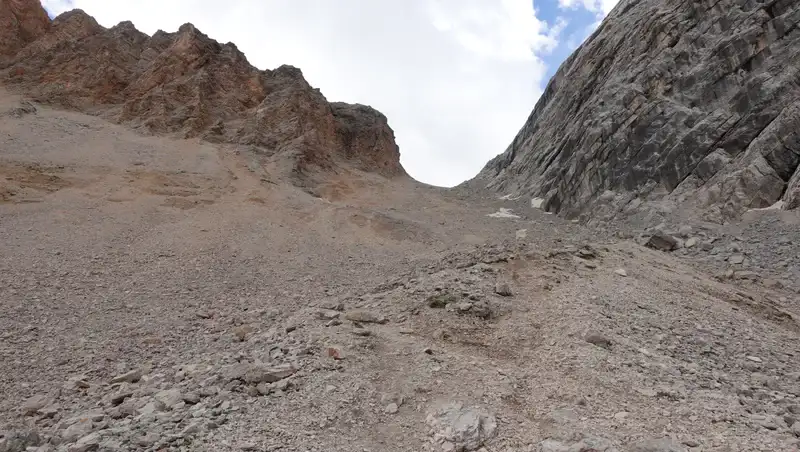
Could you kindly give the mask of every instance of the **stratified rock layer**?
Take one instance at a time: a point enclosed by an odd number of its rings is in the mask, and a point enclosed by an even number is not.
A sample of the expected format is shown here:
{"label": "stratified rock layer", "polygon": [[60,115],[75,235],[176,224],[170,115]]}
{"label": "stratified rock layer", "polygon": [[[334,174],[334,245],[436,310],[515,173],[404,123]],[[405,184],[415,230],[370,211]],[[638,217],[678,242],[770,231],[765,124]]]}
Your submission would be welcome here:
{"label": "stratified rock layer", "polygon": [[709,218],[734,217],[749,208],[765,208],[783,199],[785,208],[800,206],[800,134],[800,2],[793,0],[622,0],[591,37],[561,66],[518,135],[505,152],[492,160],[470,184],[489,188],[495,192],[543,198],[542,208],[568,216],[591,215],[598,205],[613,199],[617,210],[631,210],[649,200],[665,200],[679,206],[702,210]]}
{"label": "stratified rock layer", "polygon": [[322,94],[307,83],[299,69],[284,65],[273,71],[262,71],[252,66],[233,43],[220,44],[202,33],[190,24],[185,24],[175,33],[158,32],[151,36],[141,33],[128,21],[106,30],[81,9],[67,12],[50,21],[37,0],[0,0],[0,82],[40,102],[92,113],[151,132],[242,145],[263,156],[289,163],[288,170],[295,176],[307,176],[320,170],[336,172],[342,166],[391,177],[405,176],[393,132],[382,114],[367,106],[328,102]]}

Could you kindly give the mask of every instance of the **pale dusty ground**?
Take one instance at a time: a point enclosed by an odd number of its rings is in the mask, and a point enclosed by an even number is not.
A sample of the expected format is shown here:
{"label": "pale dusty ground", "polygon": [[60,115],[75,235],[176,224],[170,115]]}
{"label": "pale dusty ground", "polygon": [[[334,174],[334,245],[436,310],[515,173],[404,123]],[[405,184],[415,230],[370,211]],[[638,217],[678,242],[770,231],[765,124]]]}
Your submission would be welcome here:
{"label": "pale dusty ground", "polygon": [[[630,241],[615,241],[530,208],[529,200],[488,200],[401,181],[387,183],[362,175],[339,175],[321,190],[324,200],[297,190],[247,152],[198,142],[143,136],[92,117],[42,108],[34,115],[0,117],[0,425],[7,422],[5,448],[13,431],[39,431],[41,450],[171,450],[392,451],[445,450],[448,444],[434,443],[426,417],[442,403],[457,402],[484,410],[496,418],[497,428],[482,446],[488,451],[796,451],[800,432],[800,361],[795,294],[785,289],[723,283],[687,264],[683,256],[648,250]],[[294,364],[298,373],[263,389],[228,378],[235,363]],[[348,318],[356,308],[387,318],[387,323],[362,323],[359,329]],[[136,368],[145,375],[135,383],[110,384],[111,378]],[[447,292],[456,300],[444,309],[429,308],[427,298]],[[179,390],[184,401],[155,406],[165,390]],[[18,98],[1,93],[0,113],[17,105]],[[28,416],[22,411],[36,395],[45,401]],[[513,296],[495,294],[497,282],[508,283]],[[521,218],[489,217],[504,207]],[[581,258],[578,250],[588,243],[595,250]],[[115,393],[127,395],[120,406],[110,400]]]}

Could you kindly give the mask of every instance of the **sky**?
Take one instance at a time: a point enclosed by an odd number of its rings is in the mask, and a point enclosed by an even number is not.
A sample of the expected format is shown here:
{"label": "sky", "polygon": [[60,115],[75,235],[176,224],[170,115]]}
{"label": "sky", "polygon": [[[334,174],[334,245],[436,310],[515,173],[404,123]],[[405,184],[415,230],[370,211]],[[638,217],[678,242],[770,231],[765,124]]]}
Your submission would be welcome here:
{"label": "sky", "polygon": [[300,68],[308,81],[330,100],[370,105],[386,115],[400,148],[401,162],[411,176],[428,184],[451,187],[475,176],[489,159],[504,151],[524,123],[548,81],[562,62],[597,26],[618,0],[225,0],[41,0],[51,17],[74,8],[81,8],[107,28],[130,19],[140,31],[151,34],[160,29],[171,32],[188,22],[219,42],[234,42],[259,69],[273,69],[286,63]]}

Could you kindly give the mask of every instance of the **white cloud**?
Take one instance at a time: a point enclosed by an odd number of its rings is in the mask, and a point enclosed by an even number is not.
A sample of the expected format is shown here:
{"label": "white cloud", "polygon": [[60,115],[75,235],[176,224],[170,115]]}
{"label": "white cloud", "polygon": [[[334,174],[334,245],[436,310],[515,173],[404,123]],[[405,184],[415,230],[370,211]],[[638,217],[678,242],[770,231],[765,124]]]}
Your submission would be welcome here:
{"label": "white cloud", "polygon": [[560,7],[565,9],[582,7],[603,17],[609,13],[618,2],[620,0],[558,0]]}
{"label": "white cloud", "polygon": [[546,70],[542,57],[556,47],[565,22],[549,25],[535,18],[532,0],[415,0],[393,1],[353,0],[172,0],[43,0],[44,6],[57,13],[73,7],[84,9],[106,27],[130,19],[141,31],[151,34],[158,29],[173,31],[186,22],[191,22],[206,34],[222,42],[234,42],[259,68],[274,68],[285,63],[300,67],[311,84],[320,88],[329,100],[366,103],[384,112],[396,134],[405,168],[417,179],[437,185],[454,185],[472,176],[491,158],[503,151],[524,122],[540,94]]}

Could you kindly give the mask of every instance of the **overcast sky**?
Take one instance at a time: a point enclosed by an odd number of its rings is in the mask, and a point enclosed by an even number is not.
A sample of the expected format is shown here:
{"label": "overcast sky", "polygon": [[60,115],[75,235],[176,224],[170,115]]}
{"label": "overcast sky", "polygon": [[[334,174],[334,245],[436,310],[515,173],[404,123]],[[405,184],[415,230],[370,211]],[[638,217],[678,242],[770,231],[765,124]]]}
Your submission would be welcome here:
{"label": "overcast sky", "polygon": [[99,0],[41,0],[51,16],[80,7],[107,28],[127,19],[148,35],[160,29],[172,32],[188,21],[219,42],[234,42],[255,66],[268,70],[287,63],[301,68],[308,81],[332,101],[358,102],[372,106],[385,113],[400,145],[401,163],[414,178],[434,185],[451,186],[473,177],[489,159],[504,151],[529,114],[547,82],[563,60],[594,29],[618,0],[330,0]]}

